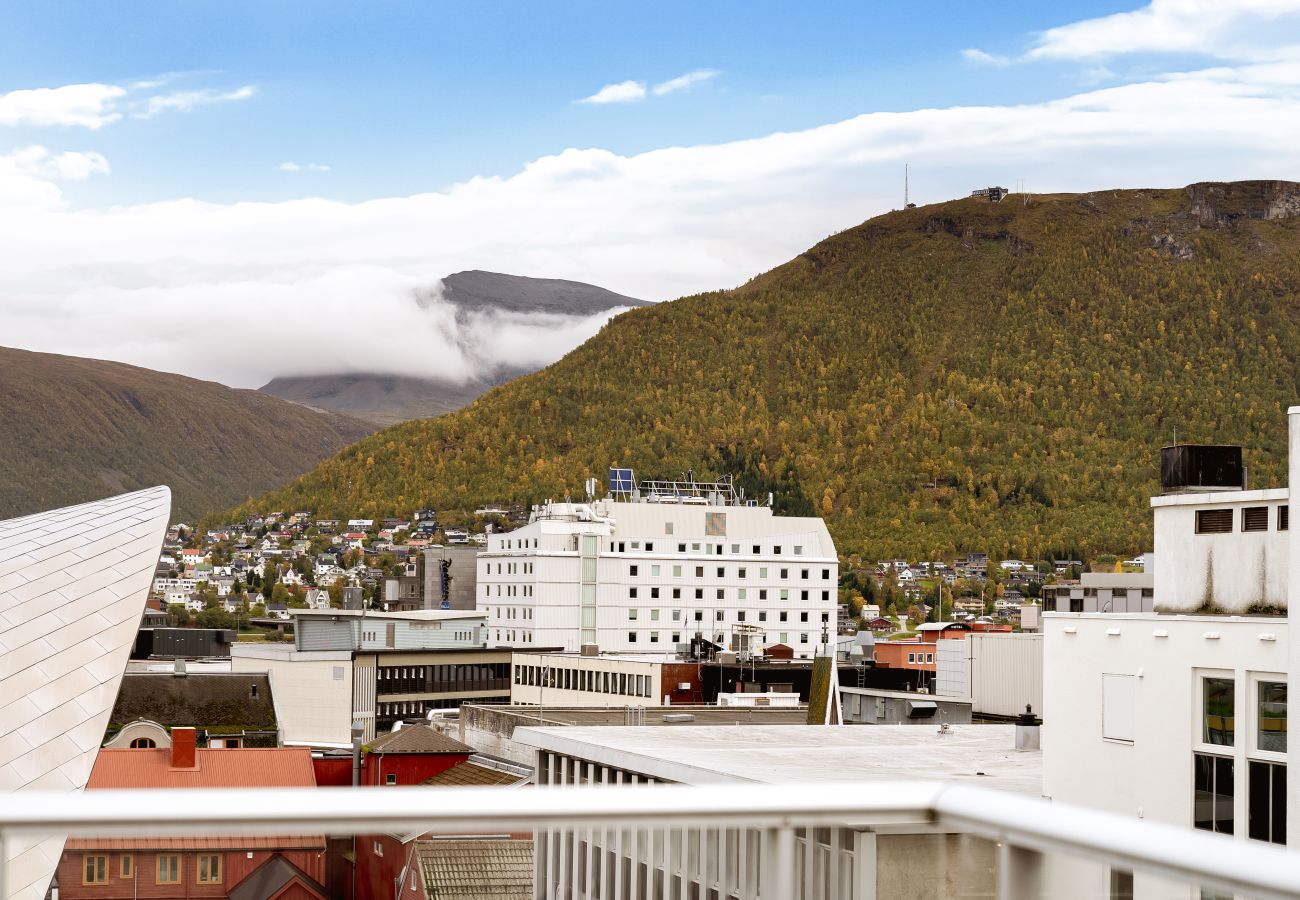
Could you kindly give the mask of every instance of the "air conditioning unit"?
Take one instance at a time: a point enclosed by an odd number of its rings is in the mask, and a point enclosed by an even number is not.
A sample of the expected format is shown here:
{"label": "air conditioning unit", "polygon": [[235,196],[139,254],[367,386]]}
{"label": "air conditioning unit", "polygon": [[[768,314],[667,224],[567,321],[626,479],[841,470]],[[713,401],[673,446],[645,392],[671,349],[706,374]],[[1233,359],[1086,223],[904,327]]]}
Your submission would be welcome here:
{"label": "air conditioning unit", "polygon": [[677,685],[677,691],[688,691],[692,689],[692,684],[688,682],[682,682]]}

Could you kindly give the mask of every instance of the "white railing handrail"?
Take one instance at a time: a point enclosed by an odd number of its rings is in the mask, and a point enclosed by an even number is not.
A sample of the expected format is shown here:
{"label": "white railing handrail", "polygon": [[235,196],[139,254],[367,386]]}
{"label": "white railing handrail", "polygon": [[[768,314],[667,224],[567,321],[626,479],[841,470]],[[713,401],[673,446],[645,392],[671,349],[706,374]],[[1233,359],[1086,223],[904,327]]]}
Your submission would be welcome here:
{"label": "white railing handrail", "polygon": [[1300,852],[984,788],[929,781],[872,781],[847,783],[581,786],[517,788],[470,787],[429,789],[420,787],[202,790],[94,790],[72,795],[28,791],[5,795],[0,806],[0,845],[10,836],[100,836],[182,834],[496,833],[561,828],[587,829],[699,827],[787,828],[809,826],[911,825],[980,835],[1012,846],[1045,853],[1058,852],[1262,898],[1300,898]]}

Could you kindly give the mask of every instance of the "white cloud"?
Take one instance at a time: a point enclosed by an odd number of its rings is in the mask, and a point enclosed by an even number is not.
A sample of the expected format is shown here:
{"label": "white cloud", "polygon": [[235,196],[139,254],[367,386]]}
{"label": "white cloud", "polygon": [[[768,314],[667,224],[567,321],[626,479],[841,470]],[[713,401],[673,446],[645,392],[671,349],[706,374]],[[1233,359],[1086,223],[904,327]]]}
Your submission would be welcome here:
{"label": "white cloud", "polygon": [[1010,65],[1012,61],[1009,57],[989,53],[979,49],[973,48],[969,48],[961,51],[962,58],[969,62],[984,65],[1003,67]]}
{"label": "white cloud", "polygon": [[1294,36],[1300,7],[1300,0],[1154,0],[1141,9],[1076,22],[1043,31],[1027,55],[1028,59],[1090,59],[1130,53],[1191,53],[1227,58],[1249,58],[1258,55],[1262,44],[1277,44],[1279,36],[1274,30],[1281,27]]}
{"label": "white cloud", "polygon": [[593,95],[583,98],[576,102],[590,104],[604,104],[634,102],[644,99],[646,95],[646,88],[643,83],[631,80],[606,85]]}
{"label": "white cloud", "polygon": [[720,73],[716,70],[708,69],[698,69],[657,84],[653,88],[653,92],[657,97],[678,91],[687,90],[700,83],[713,79]]}
{"label": "white cloud", "polygon": [[164,112],[189,112],[198,107],[222,103],[246,100],[256,95],[256,88],[250,85],[227,91],[208,89],[181,91],[149,97],[134,114],[136,118],[151,118]]}
{"label": "white cloud", "polygon": [[305,163],[299,163],[291,161],[281,162],[278,168],[281,172],[294,173],[308,172],[321,173],[328,172],[332,169],[329,165],[311,162]]}
{"label": "white cloud", "polygon": [[828,234],[901,204],[903,161],[911,162],[912,199],[925,203],[966,195],[973,187],[1025,181],[1041,192],[1183,185],[1194,181],[1286,177],[1300,170],[1300,62],[1297,58],[1171,74],[1030,104],[871,113],[815,128],[716,145],[673,147],[627,156],[600,149],[571,149],[534,160],[509,177],[477,177],[442,191],[352,203],[307,199],[276,203],[217,204],[186,200],[95,210],[63,210],[55,181],[39,174],[49,160],[0,156],[0,242],[7,262],[0,269],[0,332],[6,345],[107,358],[254,387],[273,376],[334,368],[465,377],[492,363],[494,351],[543,361],[558,357],[601,322],[458,322],[437,302],[421,307],[412,298],[450,272],[472,268],[587,281],[630,295],[654,300],[734,285],[793,257]]}
{"label": "white cloud", "polygon": [[16,90],[0,95],[0,126],[76,126],[95,130],[119,120],[122,116],[116,110],[116,102],[128,92],[123,88],[109,84],[90,83],[69,85],[59,87]]}

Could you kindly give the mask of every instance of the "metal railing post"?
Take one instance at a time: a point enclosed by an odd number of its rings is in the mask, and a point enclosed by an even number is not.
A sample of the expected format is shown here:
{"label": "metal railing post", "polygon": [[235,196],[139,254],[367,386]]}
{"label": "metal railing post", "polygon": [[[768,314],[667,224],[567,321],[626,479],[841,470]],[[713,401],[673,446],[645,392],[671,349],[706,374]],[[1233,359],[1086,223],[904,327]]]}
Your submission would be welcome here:
{"label": "metal railing post", "polygon": [[798,886],[795,880],[795,838],[793,826],[788,825],[766,829],[765,834],[764,870],[762,882],[759,886],[758,895],[762,900],[795,900],[799,895]]}

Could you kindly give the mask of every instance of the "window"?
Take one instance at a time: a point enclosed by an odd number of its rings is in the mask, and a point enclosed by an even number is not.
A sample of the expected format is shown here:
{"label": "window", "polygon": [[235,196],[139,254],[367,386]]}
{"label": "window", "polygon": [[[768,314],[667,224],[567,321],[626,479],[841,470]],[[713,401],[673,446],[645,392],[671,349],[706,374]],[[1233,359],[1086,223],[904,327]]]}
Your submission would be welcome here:
{"label": "window", "polygon": [[1232,758],[1196,753],[1194,757],[1194,826],[1199,829],[1228,834],[1233,834],[1234,774],[1234,762]]}
{"label": "window", "polygon": [[1282,505],[1278,507],[1278,523],[1277,527],[1279,531],[1284,531],[1289,530],[1289,505]]}
{"label": "window", "polygon": [[198,868],[197,883],[220,883],[222,879],[222,858],[220,854],[200,854],[197,859]]}
{"label": "window", "polygon": [[807,633],[800,633],[800,643],[805,644],[809,643],[809,638]]}
{"label": "window", "polygon": [[675,644],[679,643],[681,639],[680,632],[672,632],[671,640]]}
{"label": "window", "polygon": [[1235,735],[1235,709],[1234,682],[1232,678],[1206,677],[1203,681],[1203,730],[1202,739],[1205,744],[1224,746],[1233,746]]}
{"label": "window", "polygon": [[660,609],[652,609],[650,612],[650,617],[653,622],[659,620]]}
{"label": "window", "polygon": [[740,567],[738,570],[738,578],[743,579],[747,577],[747,569],[744,567]]}
{"label": "window", "polygon": [[659,599],[660,595],[660,589],[657,587],[651,587],[651,599]]}
{"label": "window", "polygon": [[636,577],[638,574],[638,565],[630,565],[629,568],[629,575],[632,577]]}
{"label": "window", "polygon": [[175,854],[158,855],[156,866],[156,884],[174,884],[181,882],[180,867],[180,856]]}
{"label": "window", "polygon": [[716,591],[716,600],[725,600],[725,590],[719,587]]}
{"label": "window", "polygon": [[1268,506],[1248,507],[1242,509],[1242,532],[1249,532],[1268,531]]}
{"label": "window", "polygon": [[779,622],[787,622],[788,615],[786,611],[783,610],[779,612]]}
{"label": "window", "polygon": [[800,577],[803,580],[807,580],[809,577],[809,569],[803,569],[799,572],[801,572]]}
{"label": "window", "polygon": [[703,577],[704,570],[704,566],[696,566],[695,571],[695,577],[699,578]]}
{"label": "window", "polygon": [[788,644],[789,640],[789,632],[781,632],[779,635],[779,642],[783,644]]}
{"label": "window", "polygon": [[1251,839],[1280,844],[1286,844],[1286,765],[1249,760],[1248,811],[1248,835]]}
{"label": "window", "polygon": [[759,611],[758,616],[758,620],[761,622],[767,622],[767,615],[766,611]]}
{"label": "window", "polygon": [[629,598],[636,599],[638,595],[638,587],[629,587]]}
{"label": "window", "polygon": [[703,621],[703,612],[698,610],[694,612],[694,619],[697,623]]}
{"label": "window", "polygon": [[934,663],[934,653],[926,653],[926,663]]}
{"label": "window", "polygon": [[915,659],[916,655],[915,652],[909,652],[908,655],[908,663],[915,663]]}
{"label": "window", "polygon": [[638,610],[634,608],[630,608],[628,611],[628,620],[635,621],[637,617]]}
{"label": "window", "polygon": [[134,877],[134,865],[133,854],[122,854],[119,859],[120,866],[119,870],[121,878],[129,879]]}
{"label": "window", "polygon": [[153,738],[143,737],[133,739],[130,743],[129,747],[136,749],[146,748],[151,749],[156,748],[156,743]]}
{"label": "window", "polygon": [[[650,642],[655,643],[659,642],[659,632],[650,632]],[[639,678],[643,676],[637,676]]]}
{"label": "window", "polygon": [[789,576],[789,570],[786,568],[781,568],[779,571],[779,578],[782,580],[786,580]]}
{"label": "window", "polygon": [[801,545],[795,545],[793,551],[795,555],[802,555],[803,549]]}
{"label": "window", "polygon": [[389,773],[385,775],[385,785],[397,785],[397,778],[396,774]]}
{"label": "window", "polygon": [[681,621],[681,609],[672,609],[672,621]]}
{"label": "window", "polygon": [[775,545],[773,549],[773,555],[779,555],[782,553],[782,549],[780,545]]}
{"label": "window", "polygon": [[830,577],[830,570],[823,568],[821,576],[823,580],[828,580]]}
{"label": "window", "polygon": [[716,570],[716,574],[718,578],[725,578],[725,568],[720,566]]}
{"label": "window", "polygon": [[1231,509],[1212,509],[1208,510],[1196,510],[1195,532],[1199,534],[1232,533],[1233,528],[1233,517]]}
{"label": "window", "polygon": [[761,551],[760,545],[752,545],[751,551],[753,555],[759,555]]}
{"label": "window", "polygon": [[1258,750],[1283,753],[1287,752],[1287,683],[1262,681],[1257,683],[1258,699],[1257,705],[1258,735]]}
{"label": "window", "polygon": [[654,577],[659,577],[661,573],[659,565],[651,565],[651,575]]}
{"label": "window", "polygon": [[1084,612],[1084,607],[1083,596],[1078,597],[1071,597],[1069,601],[1070,612]]}
{"label": "window", "polygon": [[759,600],[764,602],[767,598],[767,589],[759,589]]}
{"label": "window", "polygon": [[681,599],[681,588],[672,588],[672,599]]}
{"label": "window", "polygon": [[744,622],[746,618],[746,614],[744,610],[742,610],[737,612],[737,622]]}
{"label": "window", "polygon": [[83,884],[106,884],[108,880],[107,873],[107,856],[103,855],[84,855],[83,878]]}
{"label": "window", "polygon": [[631,643],[635,643],[637,640],[637,632],[628,632],[628,641]]}
{"label": "window", "polygon": [[800,613],[800,622],[808,622],[808,611],[804,611]]}
{"label": "window", "polygon": [[672,576],[676,578],[681,577],[682,573],[682,567],[679,565],[674,565],[672,568]]}
{"label": "window", "polygon": [[724,611],[718,610],[715,615],[716,621],[724,621]]}
{"label": "window", "polygon": [[768,569],[765,567],[759,567],[759,579],[766,579],[768,576]]}

